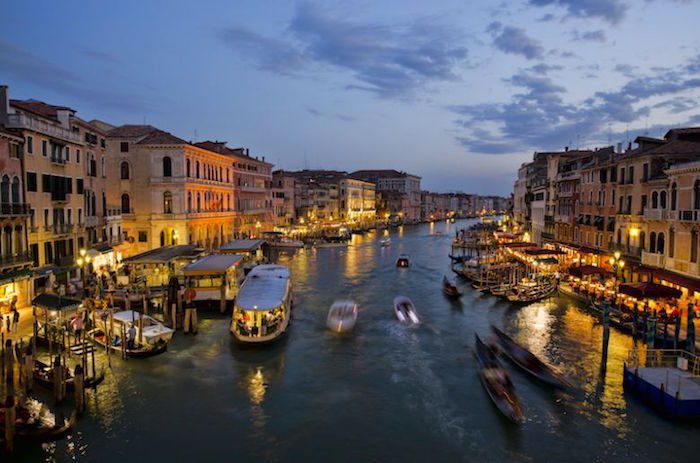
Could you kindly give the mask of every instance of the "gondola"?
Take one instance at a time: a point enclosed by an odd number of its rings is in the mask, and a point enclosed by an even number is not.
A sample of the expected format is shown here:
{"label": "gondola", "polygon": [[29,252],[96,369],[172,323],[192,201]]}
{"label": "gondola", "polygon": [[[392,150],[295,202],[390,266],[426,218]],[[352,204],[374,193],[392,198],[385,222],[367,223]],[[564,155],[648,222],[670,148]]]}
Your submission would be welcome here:
{"label": "gondola", "polygon": [[458,287],[445,276],[443,278],[443,293],[447,296],[453,298],[459,298],[462,294]]}
{"label": "gondola", "polygon": [[505,355],[515,364],[527,373],[546,384],[561,389],[571,389],[572,385],[557,371],[543,362],[536,356],[526,349],[517,343],[511,338],[496,327],[491,326],[492,331],[497,336],[499,351]]}
{"label": "gondola", "polygon": [[[38,360],[34,360],[33,377],[34,381],[42,386],[49,388],[54,388],[54,383],[53,368],[50,366]],[[84,382],[84,388],[94,388],[104,381],[104,371],[100,375],[95,378],[89,377],[85,377]],[[75,380],[73,372],[66,368],[66,377],[65,382],[67,391],[73,391],[75,384]]]}
{"label": "gondola", "polygon": [[[163,353],[167,350],[168,344],[162,341],[154,344],[138,345],[133,348],[126,348],[125,353],[128,358],[146,358],[158,355]],[[87,337],[100,346],[105,347],[106,343],[106,336],[103,330],[99,329],[93,329],[87,333]],[[121,343],[121,336],[116,335],[109,347],[113,351],[119,354],[123,352],[123,349]]]}
{"label": "gondola", "polygon": [[395,314],[398,320],[403,323],[414,324],[419,324],[420,320],[417,314],[414,306],[411,300],[404,296],[396,296],[393,302]]}
{"label": "gondola", "polygon": [[492,401],[503,415],[514,423],[520,423],[524,421],[524,414],[513,384],[505,370],[493,352],[484,344],[475,332],[475,343],[474,354],[479,365],[478,372],[481,381]]}
{"label": "gondola", "polygon": [[[14,435],[16,439],[23,439],[41,442],[46,442],[60,439],[69,433],[75,424],[76,416],[74,412],[68,420],[63,419],[63,423],[58,423],[55,415],[45,410],[41,403],[33,399],[27,399],[23,404],[15,406],[15,431]],[[5,418],[6,408],[0,408],[0,434],[5,435]]]}

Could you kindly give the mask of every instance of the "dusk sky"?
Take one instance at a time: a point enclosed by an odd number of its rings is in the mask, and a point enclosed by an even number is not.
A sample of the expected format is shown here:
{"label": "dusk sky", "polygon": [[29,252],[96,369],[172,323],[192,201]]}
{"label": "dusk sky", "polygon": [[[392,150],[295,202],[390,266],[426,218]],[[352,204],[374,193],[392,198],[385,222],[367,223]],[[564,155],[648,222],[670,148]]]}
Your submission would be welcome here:
{"label": "dusk sky", "polygon": [[643,133],[659,137],[672,126],[700,124],[700,32],[700,2],[687,0],[527,0],[507,2],[449,1],[362,1],[325,2],[265,1],[4,2],[0,19],[0,83],[9,84],[11,98],[31,98],[74,108],[83,119],[97,118],[115,124],[151,124],[187,139],[225,139],[233,146],[245,146],[284,169],[319,168],[350,170],[365,168],[395,168],[422,176],[424,188],[436,191],[458,190],[485,194],[510,194],[518,165],[532,157],[533,151],[596,146],[623,141]]}

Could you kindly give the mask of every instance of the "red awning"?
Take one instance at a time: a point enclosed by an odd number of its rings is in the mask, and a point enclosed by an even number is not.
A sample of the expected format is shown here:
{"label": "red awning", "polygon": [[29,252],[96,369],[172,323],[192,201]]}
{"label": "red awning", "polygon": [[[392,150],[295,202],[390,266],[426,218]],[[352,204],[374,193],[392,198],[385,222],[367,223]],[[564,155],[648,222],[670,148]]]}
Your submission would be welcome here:
{"label": "red awning", "polygon": [[580,266],[574,266],[569,269],[569,273],[574,276],[580,278],[585,276],[598,274],[603,275],[611,274],[611,272],[607,270],[600,267],[589,265],[584,265]]}
{"label": "red awning", "polygon": [[546,255],[562,255],[567,254],[563,251],[559,250],[547,249],[538,248],[536,249],[526,249],[524,252],[529,255],[535,256]]}
{"label": "red awning", "polygon": [[649,282],[640,282],[638,283],[625,283],[619,285],[619,292],[639,299],[644,298],[656,299],[677,298],[681,297],[682,293],[681,291],[671,287]]}

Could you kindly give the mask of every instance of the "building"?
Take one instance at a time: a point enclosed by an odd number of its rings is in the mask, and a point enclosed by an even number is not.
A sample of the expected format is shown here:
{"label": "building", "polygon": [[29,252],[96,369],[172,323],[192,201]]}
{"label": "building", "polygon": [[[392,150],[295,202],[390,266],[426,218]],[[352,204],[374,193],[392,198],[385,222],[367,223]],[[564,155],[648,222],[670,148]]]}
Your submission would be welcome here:
{"label": "building", "polygon": [[[390,213],[389,220],[394,220],[410,222],[416,222],[421,220],[421,193],[420,184],[421,178],[417,176],[395,170],[359,170],[350,174],[351,178],[362,180],[375,184],[377,193],[381,194],[387,192],[399,193],[406,196],[405,200],[400,200],[394,195],[383,195],[382,201],[386,204],[392,203],[390,207],[384,209]],[[401,210],[396,208],[401,206]]]}
{"label": "building", "polygon": [[295,188],[296,180],[294,176],[288,174],[282,170],[277,170],[272,173],[272,201],[275,219],[275,227],[288,227],[295,223],[296,216],[295,209]]}
{"label": "building", "polygon": [[234,171],[232,158],[190,143],[167,132],[148,125],[125,125],[111,129],[108,134],[109,170],[120,174],[108,190],[107,204],[119,204],[122,221],[122,232],[128,244],[125,253],[132,255],[165,245],[194,244],[209,249],[214,249],[234,238]]}
{"label": "building", "polygon": [[248,148],[229,148],[224,141],[206,141],[200,143],[196,143],[195,146],[229,157],[233,164],[233,179],[232,184],[235,198],[234,207],[235,214],[234,227],[236,236],[259,237],[262,232],[272,231],[275,222],[272,197],[272,164],[265,162],[264,156],[260,158],[251,156]]}
{"label": "building", "polygon": [[18,306],[28,305],[31,292],[31,268],[33,264],[33,258],[29,251],[27,239],[28,232],[27,223],[29,216],[29,208],[26,202],[22,167],[22,163],[24,139],[19,135],[0,128],[0,283],[0,307],[6,311],[15,296],[18,298]]}
{"label": "building", "polygon": [[353,226],[366,227],[374,224],[376,217],[376,191],[374,183],[352,178],[346,176],[339,180],[339,214],[341,221]]}

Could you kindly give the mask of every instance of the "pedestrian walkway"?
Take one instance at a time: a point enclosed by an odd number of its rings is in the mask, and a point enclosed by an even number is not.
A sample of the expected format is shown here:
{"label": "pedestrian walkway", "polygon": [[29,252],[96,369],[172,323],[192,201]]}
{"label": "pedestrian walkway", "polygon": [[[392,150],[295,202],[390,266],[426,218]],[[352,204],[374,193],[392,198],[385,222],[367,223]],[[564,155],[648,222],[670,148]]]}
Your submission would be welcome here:
{"label": "pedestrian walkway", "polygon": [[[33,332],[33,312],[31,306],[26,306],[18,309],[20,316],[17,332],[9,334],[9,339],[16,341],[22,338],[27,338],[32,336]],[[2,319],[2,327],[0,328],[0,332],[4,334],[5,339],[8,339],[8,333],[6,329],[6,318],[13,316],[9,313],[0,315]]]}

